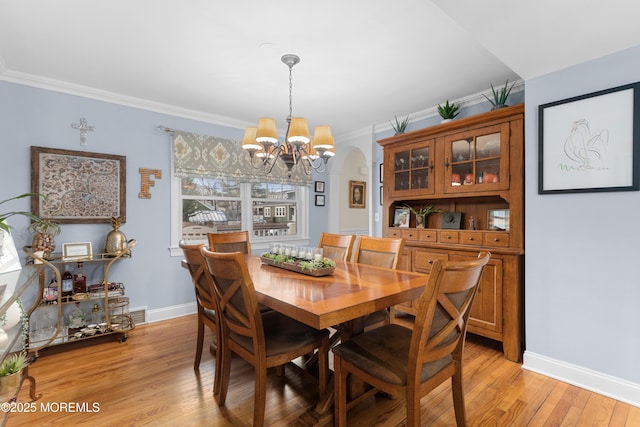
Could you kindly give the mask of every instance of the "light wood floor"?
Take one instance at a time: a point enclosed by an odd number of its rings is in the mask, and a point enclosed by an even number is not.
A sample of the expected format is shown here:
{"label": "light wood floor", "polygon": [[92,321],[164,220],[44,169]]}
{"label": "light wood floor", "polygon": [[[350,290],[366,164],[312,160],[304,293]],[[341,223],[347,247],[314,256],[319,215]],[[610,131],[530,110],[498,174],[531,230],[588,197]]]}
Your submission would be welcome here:
{"label": "light wood floor", "polygon": [[[8,426],[191,426],[251,426],[253,406],[253,369],[237,357],[232,364],[232,376],[226,407],[218,407],[212,395],[214,358],[205,350],[199,373],[193,369],[195,342],[195,315],[180,318],[137,327],[123,344],[110,340],[79,348],[43,354],[30,369],[30,374],[37,378],[37,392],[43,394],[36,404],[35,413],[12,413],[8,420]],[[466,364],[464,374],[468,422],[472,426],[640,426],[640,409],[522,369],[520,365],[506,360],[495,346],[470,338],[465,349]],[[295,425],[295,420],[317,400],[317,387],[311,378],[293,369],[286,369],[285,377],[269,376],[265,424],[272,426]],[[403,426],[404,406],[402,399],[392,400],[376,395],[349,413],[349,424],[353,426]],[[422,400],[423,424],[431,426],[455,426],[450,387],[447,382]],[[92,407],[96,403],[100,412],[53,411],[65,404],[76,402]],[[18,402],[29,402],[28,389],[22,389]],[[41,410],[49,403],[49,412]]]}

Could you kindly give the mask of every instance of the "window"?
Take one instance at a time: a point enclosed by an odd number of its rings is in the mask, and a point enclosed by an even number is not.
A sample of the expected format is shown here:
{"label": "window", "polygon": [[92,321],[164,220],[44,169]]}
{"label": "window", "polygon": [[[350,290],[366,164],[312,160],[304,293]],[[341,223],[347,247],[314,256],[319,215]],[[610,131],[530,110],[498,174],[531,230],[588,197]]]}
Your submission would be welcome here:
{"label": "window", "polygon": [[307,187],[288,184],[270,183],[244,183],[229,179],[183,177],[174,179],[179,184],[178,199],[179,212],[173,214],[180,220],[174,222],[175,249],[179,240],[207,242],[206,233],[213,232],[238,231],[246,229],[250,230],[252,243],[258,250],[262,241],[266,247],[271,240],[306,239],[301,231],[298,213],[302,207],[299,201],[309,196]]}
{"label": "window", "polygon": [[297,236],[296,212],[298,187],[288,184],[266,183],[260,184],[252,184],[251,194],[253,207],[253,236],[258,237],[285,236],[283,235]]}
{"label": "window", "polygon": [[305,221],[308,216],[308,205],[310,178],[300,167],[288,171],[284,162],[278,162],[270,174],[264,176],[264,171],[253,168],[237,140],[197,134],[172,129],[171,229],[171,255],[176,256],[183,254],[178,245],[179,241],[207,242],[207,233],[241,230],[250,230],[253,250],[268,249],[270,241],[295,241],[299,244],[308,244],[308,228]]}

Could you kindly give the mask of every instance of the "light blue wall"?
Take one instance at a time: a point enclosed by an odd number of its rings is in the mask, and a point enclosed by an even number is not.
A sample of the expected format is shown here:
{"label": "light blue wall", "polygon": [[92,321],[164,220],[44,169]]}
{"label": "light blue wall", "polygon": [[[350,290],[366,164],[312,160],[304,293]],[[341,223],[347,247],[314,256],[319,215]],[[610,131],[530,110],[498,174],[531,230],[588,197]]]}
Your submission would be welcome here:
{"label": "light blue wall", "polygon": [[[120,229],[130,238],[135,238],[138,243],[131,259],[116,263],[110,271],[110,279],[124,282],[132,309],[146,307],[151,311],[193,302],[194,297],[188,274],[180,266],[180,258],[170,256],[170,136],[157,130],[158,125],[199,133],[240,140],[244,130],[216,125],[51,91],[0,81],[0,196],[0,200],[30,191],[31,174],[30,165],[30,146],[36,146],[121,155],[126,156],[127,169],[126,204],[127,222]],[[63,242],[91,242],[98,252],[103,247],[106,235],[111,229],[110,224],[62,224],[62,234],[56,238],[59,250]],[[155,186],[151,187],[152,199],[139,199],[141,167],[162,170],[162,179],[155,179]],[[326,210],[312,206],[314,191],[310,191],[310,216],[315,226],[310,229],[312,243],[317,243],[319,232],[327,227]],[[31,243],[31,236],[26,233],[27,219],[15,217],[11,221],[18,247]],[[81,147],[79,131],[71,128],[71,123],[78,123],[81,117],[87,118],[88,124],[96,127],[96,132],[89,132],[87,146]],[[11,205],[12,209],[30,210],[29,199],[23,199]]]}
{"label": "light blue wall", "polygon": [[634,382],[640,391],[640,309],[640,284],[638,271],[640,223],[637,219],[640,208],[640,192],[620,192],[550,195],[537,195],[538,141],[538,105],[638,81],[640,77],[640,48],[637,47],[525,82],[525,118],[526,140],[525,158],[526,178],[526,230],[525,307],[527,352]]}

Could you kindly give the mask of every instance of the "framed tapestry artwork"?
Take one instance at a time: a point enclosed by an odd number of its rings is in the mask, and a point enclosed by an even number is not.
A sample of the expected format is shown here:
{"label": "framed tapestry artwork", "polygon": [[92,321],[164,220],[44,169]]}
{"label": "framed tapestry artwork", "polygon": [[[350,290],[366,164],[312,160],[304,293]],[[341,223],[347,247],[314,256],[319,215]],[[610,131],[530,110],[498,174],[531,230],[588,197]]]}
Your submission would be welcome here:
{"label": "framed tapestry artwork", "polygon": [[316,195],[315,196],[315,206],[325,206],[325,196],[323,195],[318,194]]}
{"label": "framed tapestry artwork", "polygon": [[365,196],[366,198],[366,182],[362,181],[350,181],[349,194],[349,208],[366,208]]}
{"label": "framed tapestry artwork", "polygon": [[539,123],[538,194],[548,194],[572,192],[634,191],[640,190],[640,83],[635,83],[545,104],[539,106]]}
{"label": "framed tapestry artwork", "polygon": [[315,192],[320,193],[324,193],[325,191],[325,182],[323,181],[315,181]]}
{"label": "framed tapestry artwork", "polygon": [[31,146],[31,192],[36,195],[31,198],[32,213],[40,218],[52,220],[57,223],[110,223],[112,217],[120,217],[122,223],[126,223],[126,157],[122,156]]}

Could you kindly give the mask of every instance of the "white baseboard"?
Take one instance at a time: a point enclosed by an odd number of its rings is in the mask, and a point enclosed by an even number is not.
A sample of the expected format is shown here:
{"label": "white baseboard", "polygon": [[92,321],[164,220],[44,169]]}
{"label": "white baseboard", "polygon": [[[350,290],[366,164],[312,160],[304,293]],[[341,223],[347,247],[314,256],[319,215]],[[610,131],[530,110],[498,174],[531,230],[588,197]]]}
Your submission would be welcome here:
{"label": "white baseboard", "polygon": [[575,365],[530,352],[525,352],[523,359],[523,368],[585,389],[620,401],[635,406],[640,407],[640,384],[633,383],[625,380]]}
{"label": "white baseboard", "polygon": [[194,302],[161,308],[147,311],[147,322],[151,323],[170,319],[187,315],[194,314],[197,312],[197,307],[195,301]]}

